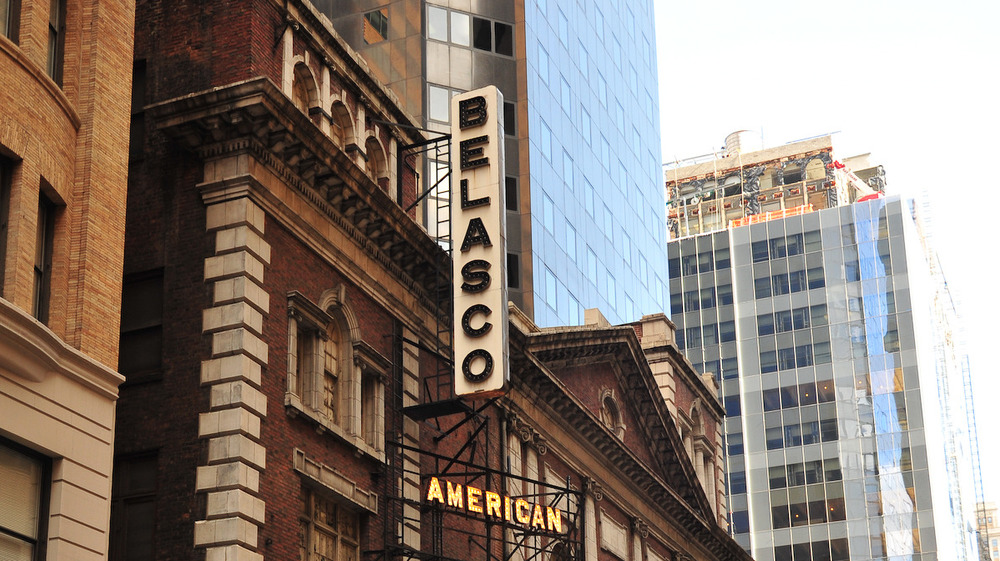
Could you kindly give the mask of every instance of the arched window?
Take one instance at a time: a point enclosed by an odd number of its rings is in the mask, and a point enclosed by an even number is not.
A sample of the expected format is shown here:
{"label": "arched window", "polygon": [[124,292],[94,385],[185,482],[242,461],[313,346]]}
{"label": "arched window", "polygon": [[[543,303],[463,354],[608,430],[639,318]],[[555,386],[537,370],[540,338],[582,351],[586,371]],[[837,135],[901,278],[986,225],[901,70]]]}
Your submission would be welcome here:
{"label": "arched window", "polygon": [[326,429],[368,453],[377,456],[383,454],[382,446],[384,427],[384,379],[391,365],[390,361],[360,339],[360,329],[353,313],[344,301],[346,291],[343,286],[324,292],[318,305],[296,292],[289,293],[288,361],[285,406],[291,416],[301,415],[319,425],[321,433]]}
{"label": "arched window", "polygon": [[338,100],[333,103],[331,109],[332,121],[331,125],[332,135],[336,143],[343,148],[355,142],[353,121],[347,107],[343,102]]}
{"label": "arched window", "polygon": [[605,389],[602,393],[600,414],[602,422],[619,438],[623,438],[625,427],[621,411],[613,390]]}
{"label": "arched window", "polygon": [[293,73],[292,92],[292,100],[296,107],[305,114],[309,114],[309,109],[317,104],[318,98],[316,82],[311,72],[305,63],[300,62],[295,65]]}
{"label": "arched window", "polygon": [[367,156],[366,169],[367,173],[375,182],[380,184],[384,189],[388,185],[382,185],[381,179],[386,178],[386,169],[385,156],[381,144],[374,136],[370,136],[366,141],[365,146],[365,152]]}

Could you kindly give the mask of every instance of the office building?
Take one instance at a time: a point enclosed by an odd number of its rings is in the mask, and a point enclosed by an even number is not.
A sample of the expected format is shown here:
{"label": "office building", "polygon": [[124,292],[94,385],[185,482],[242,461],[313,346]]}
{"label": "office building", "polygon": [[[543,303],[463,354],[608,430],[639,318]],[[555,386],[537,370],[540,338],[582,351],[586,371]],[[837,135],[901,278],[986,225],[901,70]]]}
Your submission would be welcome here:
{"label": "office building", "polygon": [[981,545],[988,550],[988,560],[995,561],[1000,558],[1000,519],[997,518],[997,508],[995,503],[989,502],[981,502],[977,504],[977,529],[979,533]]}
{"label": "office building", "polygon": [[124,228],[132,40],[134,3],[97,0],[0,0],[0,333],[0,558],[12,560],[106,560],[107,556],[115,408],[121,377],[116,373]]}
{"label": "office building", "polygon": [[[428,128],[442,133],[448,130],[447,102],[453,93],[495,84],[505,96],[507,207],[510,298],[540,325],[580,325],[584,308],[599,308],[616,324],[665,309],[663,199],[660,170],[657,89],[652,2],[615,3],[571,0],[474,2],[451,0],[336,1],[314,0],[317,10],[330,18],[340,35],[359,52],[375,74],[399,96],[404,107]],[[428,231],[445,235],[448,201],[436,191],[422,205]],[[424,185],[447,187],[445,153],[428,153]]]}
{"label": "office building", "polygon": [[727,483],[731,532],[756,559],[975,559],[976,448],[967,365],[959,342],[957,314],[915,205],[883,194],[884,175],[865,158],[838,160],[827,136],[774,148],[729,155],[667,171],[672,233],[679,235],[669,243],[671,312],[684,354],[698,369],[719,379],[726,413]]}

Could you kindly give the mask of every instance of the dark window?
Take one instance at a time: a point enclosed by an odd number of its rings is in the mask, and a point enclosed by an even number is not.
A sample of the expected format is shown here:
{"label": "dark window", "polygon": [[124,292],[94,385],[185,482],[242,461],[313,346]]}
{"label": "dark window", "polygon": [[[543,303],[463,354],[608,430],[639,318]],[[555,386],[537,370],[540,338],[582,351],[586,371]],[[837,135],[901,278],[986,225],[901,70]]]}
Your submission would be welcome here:
{"label": "dark window", "polygon": [[808,288],[812,289],[824,287],[825,285],[824,273],[822,267],[808,269],[807,273],[808,283]]}
{"label": "dark window", "polygon": [[778,366],[779,370],[785,370],[795,368],[795,356],[794,349],[790,348],[778,349]]}
{"label": "dark window", "polygon": [[670,296],[670,311],[672,316],[679,314],[683,312],[682,298],[679,293],[672,293]]}
{"label": "dark window", "polygon": [[786,246],[784,238],[778,238],[770,240],[770,255],[772,259],[786,257]]}
{"label": "dark window", "polygon": [[[811,366],[813,363],[812,346],[807,344],[795,347],[796,365],[798,367],[802,367]],[[812,395],[816,395],[814,391]]]}
{"label": "dark window", "polygon": [[0,479],[3,491],[0,495],[0,541],[2,545],[3,559],[20,560],[45,560],[47,508],[49,500],[49,486],[51,479],[51,465],[48,459],[24,447],[0,438]]}
{"label": "dark window", "polygon": [[701,308],[704,309],[714,308],[716,304],[715,299],[715,289],[711,287],[709,288],[705,288],[700,291],[701,301]]}
{"label": "dark window", "polygon": [[62,86],[65,33],[65,22],[66,0],[51,0],[50,7],[48,31],[48,47],[47,72],[56,84]]}
{"label": "dark window", "polygon": [[514,52],[513,41],[513,29],[511,25],[499,22],[495,22],[494,26],[495,36],[495,52],[500,55],[513,56]]}
{"label": "dark window", "polygon": [[754,278],[755,299],[767,298],[771,296],[771,278],[764,276],[766,277]]}
{"label": "dark window", "polygon": [[487,51],[492,51],[492,22],[488,20],[473,17],[473,46],[477,49]]}
{"label": "dark window", "polygon": [[727,321],[719,323],[719,336],[720,342],[730,342],[736,340],[736,336],[735,321]]}
{"label": "dark window", "polygon": [[783,446],[782,427],[772,427],[766,429],[765,433],[766,443],[766,448],[769,450],[782,448]]}
{"label": "dark window", "polygon": [[802,270],[789,272],[789,284],[790,292],[799,292],[806,289],[806,272]]}
{"label": "dark window", "polygon": [[777,371],[776,353],[773,351],[765,351],[760,354],[760,369],[762,373],[768,373]]}
{"label": "dark window", "polygon": [[782,561],[790,561],[792,558],[792,545],[784,545],[782,546],[775,546],[774,551],[775,559]]}
{"label": "dark window", "polygon": [[680,278],[680,262],[679,258],[670,258],[668,261],[668,266],[669,278]]}
{"label": "dark window", "polygon": [[838,428],[836,419],[828,419],[821,421],[820,425],[822,440],[824,442],[838,440]]}
{"label": "dark window", "polygon": [[505,200],[506,210],[513,211],[518,211],[518,193],[517,178],[507,176],[505,179]]}
{"label": "dark window", "polygon": [[741,412],[740,400],[738,394],[725,396],[724,402],[726,414],[729,417],[734,417],[739,416]]}
{"label": "dark window", "polygon": [[739,471],[737,472],[732,472],[729,477],[729,493],[731,494],[746,493],[746,480],[744,471]]}
{"label": "dark window", "polygon": [[505,135],[510,136],[516,136],[517,121],[516,110],[516,106],[513,102],[505,101],[504,104],[504,127]]}
{"label": "dark window", "polygon": [[725,438],[727,449],[727,453],[731,456],[742,455],[744,451],[742,435],[741,433],[731,433],[733,434],[726,435]]}
{"label": "dark window", "polygon": [[117,459],[114,464],[109,551],[109,561],[129,561],[135,559],[152,559],[154,555],[154,537],[157,458],[154,454]]}
{"label": "dark window", "polygon": [[[793,557],[788,561],[813,561],[810,554],[810,544],[808,543],[793,544]],[[800,524],[796,524],[793,519],[793,525],[802,525]],[[804,509],[804,504],[802,506]]]}
{"label": "dark window", "polygon": [[39,203],[37,220],[34,273],[33,316],[44,324],[48,321],[51,286],[52,254],[53,253],[56,216],[56,206],[43,192],[39,197]]}
{"label": "dark window", "polygon": [[6,254],[10,208],[12,176],[13,167],[9,161],[0,156],[0,296],[4,295],[4,267]]}
{"label": "dark window", "polygon": [[790,464],[786,466],[787,478],[787,486],[800,486],[805,484],[806,478],[803,464],[796,463],[794,464]]}
{"label": "dark window", "polygon": [[686,312],[697,311],[699,308],[699,294],[697,290],[687,291],[684,294],[684,309]]}
{"label": "dark window", "polygon": [[732,284],[726,284],[718,286],[717,291],[718,306],[728,305],[732,305],[733,301]]}
{"label": "dark window", "polygon": [[820,442],[820,432],[819,423],[815,421],[811,421],[802,424],[800,428],[802,439],[802,444],[806,445]]}
{"label": "dark window", "polygon": [[[789,504],[790,520],[792,527],[795,527],[808,525],[808,511],[806,503]],[[803,558],[803,561],[810,561],[808,556],[809,548],[809,543],[805,544],[805,551],[807,556]],[[799,552],[795,551],[795,558],[799,560]],[[799,547],[799,545],[794,545],[793,549]]]}
{"label": "dark window", "polygon": [[786,240],[786,251],[788,256],[798,255],[803,253],[803,243],[802,234],[794,234],[788,236]]}
{"label": "dark window", "polygon": [[763,395],[764,411],[770,411],[778,410],[781,408],[780,391],[776,387],[775,389],[769,389],[763,390]]}
{"label": "dark window", "polygon": [[831,561],[849,561],[850,557],[849,548],[849,543],[847,538],[830,539],[831,553]]}
{"label": "dark window", "polygon": [[786,487],[786,471],[784,467],[780,466],[773,466],[768,468],[769,484],[769,489],[778,489]]}
{"label": "dark window", "polygon": [[718,325],[713,323],[714,324],[710,324],[704,325],[702,329],[703,333],[703,340],[705,345],[711,345],[718,344],[719,340]]}
{"label": "dark window", "polygon": [[163,281],[163,271],[158,269],[153,271],[128,276],[123,280],[122,296],[121,337],[119,357],[119,371],[131,382],[157,376],[161,370],[162,356]]}
{"label": "dark window", "polygon": [[772,277],[772,282],[773,292],[774,296],[787,294],[790,292],[789,285],[789,276],[783,272]]}
{"label": "dark window", "polygon": [[781,395],[781,404],[782,408],[798,407],[798,394],[797,387],[793,385],[794,386],[785,386],[780,389]]}
{"label": "dark window", "polygon": [[804,307],[792,310],[792,321],[794,329],[802,329],[810,327],[810,312],[809,308]]}
{"label": "dark window", "polygon": [[133,160],[141,158],[143,154],[145,134],[144,107],[146,103],[146,60],[138,60],[134,62],[133,69],[129,150],[129,157]]}
{"label": "dark window", "polygon": [[716,249],[715,256],[715,267],[720,270],[729,268],[731,266],[730,257],[730,250],[727,248]]}
{"label": "dark window", "polygon": [[814,360],[815,364],[826,364],[831,362],[830,346],[829,342],[818,342],[814,344],[813,352],[814,350]]}
{"label": "dark window", "polygon": [[792,320],[790,311],[779,311],[774,314],[774,327],[776,332],[780,333],[792,330]]}
{"label": "dark window", "polygon": [[749,518],[748,511],[742,510],[744,511],[737,511],[732,513],[732,528],[734,533],[738,534],[749,533]]}
{"label": "dark window", "polygon": [[367,44],[374,44],[386,40],[388,36],[388,8],[382,8],[364,14],[363,23],[363,38]]}
{"label": "dark window", "polygon": [[697,257],[694,255],[689,255],[682,258],[682,267],[684,276],[693,275],[697,273]]}
{"label": "dark window", "polygon": [[20,16],[20,0],[0,0],[0,35],[4,35],[16,44],[18,43],[18,32]]}
{"label": "dark window", "polygon": [[843,498],[833,498],[828,500],[828,506],[830,521],[842,521],[846,519],[845,505]]}
{"label": "dark window", "polygon": [[768,250],[768,245],[766,241],[759,241],[757,242],[753,242],[751,246],[752,250],[752,259],[753,263],[767,261],[769,257]]}
{"label": "dark window", "polygon": [[859,261],[856,260],[848,262],[844,263],[845,271],[845,279],[847,282],[851,282],[860,280],[860,270]]}
{"label": "dark window", "polygon": [[818,483],[823,481],[823,460],[806,461],[804,465],[805,469],[805,483],[808,484]]}
{"label": "dark window", "polygon": [[726,358],[721,361],[722,375],[723,379],[733,379],[738,377],[738,362],[736,358]]}
{"label": "dark window", "polygon": [[[772,514],[772,526],[774,529],[789,528],[789,510],[787,505],[771,506]],[[787,557],[782,559],[788,559]]]}
{"label": "dark window", "polygon": [[519,262],[518,255],[509,252],[507,255],[508,279],[508,288],[520,288]]}
{"label": "dark window", "polygon": [[699,270],[702,273],[707,272],[711,272],[713,269],[713,256],[711,252],[702,252],[698,254]]}
{"label": "dark window", "polygon": [[760,336],[775,334],[774,316],[769,313],[766,314],[758,315],[756,319],[758,334]]}
{"label": "dark window", "polygon": [[822,403],[834,401],[836,397],[833,380],[824,380],[816,382],[817,390],[817,396],[818,402]]}
{"label": "dark window", "polygon": [[797,424],[793,424],[784,426],[784,446],[787,447],[798,446],[802,445],[802,427]]}
{"label": "dark window", "polygon": [[677,329],[675,333],[675,338],[678,349],[684,350],[686,348],[684,334],[684,329]]}
{"label": "dark window", "polygon": [[699,347],[702,345],[701,340],[701,335],[702,329],[696,326],[687,328],[685,333],[686,337],[687,348]]}
{"label": "dark window", "polygon": [[798,386],[799,394],[799,405],[812,405],[817,403],[817,397],[815,383],[811,382],[801,384]]}

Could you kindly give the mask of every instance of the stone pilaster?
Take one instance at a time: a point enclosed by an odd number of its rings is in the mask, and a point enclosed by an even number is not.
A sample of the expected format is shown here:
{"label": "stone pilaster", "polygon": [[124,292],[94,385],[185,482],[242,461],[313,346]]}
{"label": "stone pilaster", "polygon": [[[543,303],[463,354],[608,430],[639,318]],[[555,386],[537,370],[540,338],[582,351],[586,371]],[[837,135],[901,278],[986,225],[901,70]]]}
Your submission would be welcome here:
{"label": "stone pilaster", "polygon": [[210,409],[199,415],[199,437],[208,443],[207,461],[197,471],[197,491],[207,493],[207,506],[204,519],[195,522],[195,547],[206,547],[206,561],[259,561],[264,557],[256,552],[258,531],[265,521],[265,506],[259,492],[260,473],[265,469],[265,449],[261,441],[260,424],[266,413],[266,398],[261,389],[262,371],[268,361],[268,348],[262,337],[263,317],[269,312],[269,298],[263,287],[264,269],[270,260],[270,247],[264,240],[264,211],[245,197],[213,199],[207,207],[207,230],[215,236],[215,255],[206,258],[204,268],[205,282],[213,284],[213,305],[203,312],[203,333],[212,337],[212,357],[202,363],[201,383],[210,389]]}

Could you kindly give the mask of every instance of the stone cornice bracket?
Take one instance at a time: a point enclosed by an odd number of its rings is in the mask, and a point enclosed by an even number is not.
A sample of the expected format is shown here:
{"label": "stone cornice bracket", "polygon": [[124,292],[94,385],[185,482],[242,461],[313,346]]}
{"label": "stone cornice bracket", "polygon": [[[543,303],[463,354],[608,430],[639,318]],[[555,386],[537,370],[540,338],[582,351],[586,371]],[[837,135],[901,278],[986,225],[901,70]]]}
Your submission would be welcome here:
{"label": "stone cornice bracket", "polygon": [[649,526],[639,518],[632,518],[632,528],[633,532],[643,538],[643,539],[648,538],[649,532]]}
{"label": "stone cornice bracket", "polygon": [[286,13],[282,23],[276,26],[274,33],[274,43],[272,48],[276,49],[280,43],[285,31],[290,27],[294,32],[299,30],[300,26],[299,22],[295,20],[291,13]]}
{"label": "stone cornice bracket", "polygon": [[536,449],[539,456],[544,456],[547,452],[547,440],[542,436],[531,426],[518,418],[516,414],[512,413],[508,413],[508,421],[510,425],[510,430],[516,432],[522,441]]}
{"label": "stone cornice bracket", "polygon": [[591,495],[594,498],[595,502],[599,502],[603,500],[604,496],[604,491],[602,485],[598,483],[593,479],[589,477],[585,477],[583,484],[584,493]]}

